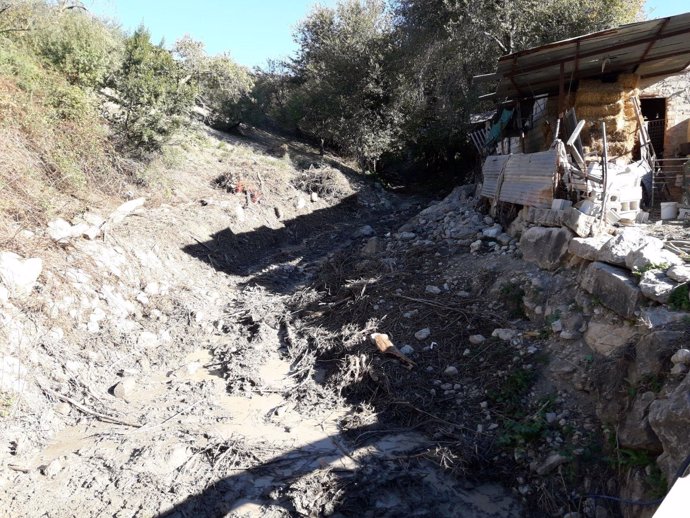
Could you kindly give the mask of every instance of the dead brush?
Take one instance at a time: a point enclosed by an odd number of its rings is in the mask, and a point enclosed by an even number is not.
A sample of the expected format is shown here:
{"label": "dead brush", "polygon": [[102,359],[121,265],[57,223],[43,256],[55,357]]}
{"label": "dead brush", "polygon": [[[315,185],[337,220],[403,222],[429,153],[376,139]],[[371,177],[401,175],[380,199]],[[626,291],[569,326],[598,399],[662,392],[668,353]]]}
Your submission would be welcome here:
{"label": "dead brush", "polygon": [[239,471],[250,469],[257,461],[260,465],[264,460],[258,457],[245,442],[241,437],[234,437],[229,440],[218,439],[209,441],[209,444],[200,452],[212,466],[214,473],[220,472]]}
{"label": "dead brush", "polygon": [[329,166],[315,167],[311,165],[308,170],[302,172],[292,182],[295,188],[308,194],[315,193],[321,198],[328,200],[345,198],[353,193],[352,186],[341,172]]}
{"label": "dead brush", "polygon": [[304,476],[291,485],[288,494],[297,513],[301,516],[331,516],[346,494],[342,484],[330,469],[315,471]]}
{"label": "dead brush", "polygon": [[245,180],[241,175],[237,175],[234,173],[230,172],[219,175],[212,181],[212,185],[217,188],[224,190],[229,193],[234,194],[245,194],[252,203],[257,203],[263,196],[259,188],[257,188],[252,182]]}

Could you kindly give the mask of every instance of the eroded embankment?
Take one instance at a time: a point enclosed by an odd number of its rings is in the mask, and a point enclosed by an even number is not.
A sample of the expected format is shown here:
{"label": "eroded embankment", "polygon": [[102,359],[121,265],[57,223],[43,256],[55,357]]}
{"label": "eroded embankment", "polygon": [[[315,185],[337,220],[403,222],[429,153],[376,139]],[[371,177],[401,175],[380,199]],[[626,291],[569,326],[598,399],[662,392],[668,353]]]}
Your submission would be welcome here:
{"label": "eroded embankment", "polygon": [[[425,433],[383,418],[383,413],[369,402],[371,393],[352,400],[347,393],[365,387],[377,374],[366,366],[375,355],[368,345],[358,371],[348,351],[367,342],[368,326],[359,326],[355,317],[342,331],[311,321],[316,312],[304,309],[328,294],[320,278],[338,264],[335,252],[357,249],[361,240],[376,234],[384,236],[417,210],[417,200],[398,198],[333,167],[303,168],[310,155],[279,159],[265,157],[259,144],[251,148],[236,143],[206,147],[185,165],[209,164],[206,170],[180,171],[174,201],[154,208],[136,199],[109,215],[93,210],[72,222],[61,222],[24,234],[40,262],[4,255],[3,285],[8,288],[2,303],[2,414],[0,466],[1,514],[8,516],[285,516],[329,514],[387,516],[422,513],[449,516],[461,511],[479,516],[519,515],[518,503],[498,484],[470,483],[443,466],[453,455]],[[359,300],[370,300],[363,284],[356,280]],[[348,298],[341,302],[347,315],[351,305]],[[351,258],[343,274],[360,259]]]}
{"label": "eroded embankment", "polygon": [[[477,209],[472,188],[459,188],[439,204],[392,195],[299,149],[281,160],[263,155],[267,144],[234,142],[205,147],[174,175],[176,198],[155,208],[134,200],[106,218],[91,214],[24,235],[43,260],[38,278],[15,277],[3,305],[1,469],[2,512],[8,516],[354,516],[519,516],[602,516],[641,512],[595,495],[651,498],[662,495],[683,450],[683,412],[675,412],[685,383],[675,358],[684,338],[683,322],[650,329],[618,316],[580,286],[590,264],[561,257],[545,271],[522,259],[519,242]],[[383,354],[370,338],[381,332],[397,347],[398,355]]]}

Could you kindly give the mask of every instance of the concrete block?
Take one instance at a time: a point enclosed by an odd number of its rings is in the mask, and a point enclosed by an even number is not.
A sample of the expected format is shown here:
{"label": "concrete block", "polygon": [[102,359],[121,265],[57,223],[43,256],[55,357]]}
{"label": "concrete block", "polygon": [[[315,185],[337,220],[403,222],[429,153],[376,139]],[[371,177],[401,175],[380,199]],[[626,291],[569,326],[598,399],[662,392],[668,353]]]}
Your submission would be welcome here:
{"label": "concrete block", "polygon": [[577,208],[583,213],[589,216],[594,216],[601,212],[601,205],[591,200],[584,200],[579,203]]}
{"label": "concrete block", "polygon": [[526,222],[543,227],[558,227],[562,226],[567,211],[558,210],[542,209],[531,207],[527,210],[526,218]]}

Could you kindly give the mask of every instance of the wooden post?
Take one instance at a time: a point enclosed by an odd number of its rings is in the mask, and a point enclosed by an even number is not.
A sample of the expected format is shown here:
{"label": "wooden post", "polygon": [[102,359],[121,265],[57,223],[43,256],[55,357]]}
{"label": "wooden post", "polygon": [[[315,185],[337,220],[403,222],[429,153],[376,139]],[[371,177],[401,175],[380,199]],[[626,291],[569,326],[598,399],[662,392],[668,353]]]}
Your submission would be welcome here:
{"label": "wooden post", "polygon": [[603,148],[602,165],[603,184],[602,207],[602,214],[600,220],[602,223],[606,215],[606,210],[608,191],[608,167],[607,163],[608,161],[607,144],[606,125],[602,121],[601,126]]}
{"label": "wooden post", "polygon": [[565,110],[565,65],[562,61],[560,65],[559,86],[559,118],[562,117]]}

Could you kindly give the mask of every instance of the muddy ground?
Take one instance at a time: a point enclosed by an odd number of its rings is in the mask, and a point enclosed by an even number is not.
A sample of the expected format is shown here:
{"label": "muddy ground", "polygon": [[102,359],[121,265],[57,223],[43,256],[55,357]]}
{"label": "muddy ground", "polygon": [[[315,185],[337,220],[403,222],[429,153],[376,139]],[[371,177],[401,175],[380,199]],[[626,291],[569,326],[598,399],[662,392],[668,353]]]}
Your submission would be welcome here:
{"label": "muddy ground", "polygon": [[[64,321],[65,338],[39,340],[24,390],[0,420],[5,426],[0,464],[0,515],[40,517],[403,516],[457,516],[468,517],[561,516],[584,509],[585,490],[607,492],[612,484],[607,469],[586,459],[595,443],[596,427],[553,385],[538,386],[539,370],[546,361],[547,341],[521,313],[523,290],[537,270],[517,259],[514,246],[470,255],[469,240],[433,237],[437,223],[416,215],[431,203],[433,197],[390,193],[336,161],[324,162],[306,147],[292,143],[288,158],[267,158],[276,141],[265,134],[241,138],[212,134],[169,175],[172,198],[126,219],[103,237],[102,245],[130,254],[142,272],[166,273],[170,288],[157,291],[142,281],[136,331],[105,318],[95,334]],[[411,368],[396,357],[381,354],[369,339],[372,332],[387,333],[415,364]],[[86,256],[80,243],[51,250],[55,272]],[[547,463],[555,451],[570,450],[567,472]],[[36,321],[46,320],[46,307],[27,303],[20,309]],[[547,412],[571,427],[566,435],[558,424],[541,419]],[[514,331],[515,339],[491,338],[496,328]],[[453,208],[476,216],[472,199]],[[45,294],[61,290],[59,279],[46,283]],[[92,277],[108,279],[112,272],[93,271]],[[414,334],[427,327],[431,335],[417,339]],[[488,337],[484,343],[469,342],[476,334]],[[599,506],[597,517],[616,510]],[[147,253],[159,258],[146,265]],[[468,237],[476,232],[468,222]]]}

